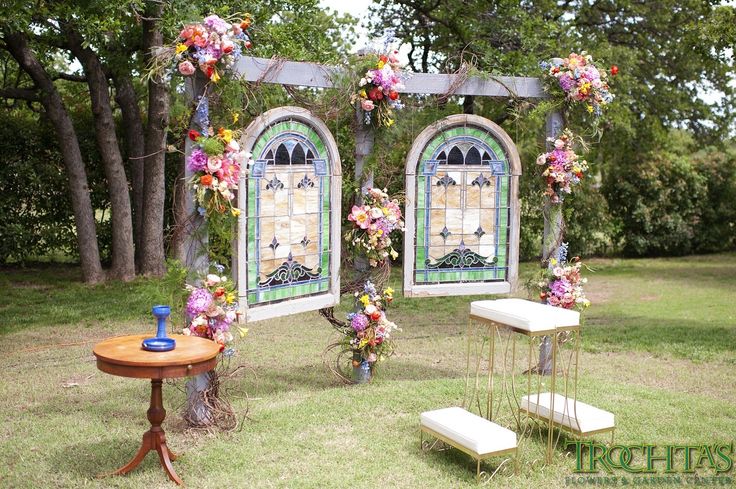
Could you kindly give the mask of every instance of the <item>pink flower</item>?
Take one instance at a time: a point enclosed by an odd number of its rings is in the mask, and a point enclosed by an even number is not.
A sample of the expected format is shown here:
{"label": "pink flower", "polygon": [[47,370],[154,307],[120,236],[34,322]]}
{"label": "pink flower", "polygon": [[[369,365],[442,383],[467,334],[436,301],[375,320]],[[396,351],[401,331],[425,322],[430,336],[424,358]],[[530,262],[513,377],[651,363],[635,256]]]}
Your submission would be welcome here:
{"label": "pink flower", "polygon": [[359,227],[362,229],[367,229],[370,224],[370,218],[364,207],[354,206],[352,208],[351,212],[348,216],[348,220],[355,223]]}
{"label": "pink flower", "polygon": [[367,112],[368,112],[372,111],[375,107],[374,102],[370,100],[363,100],[361,103],[362,109]]}
{"label": "pink flower", "polygon": [[182,75],[189,76],[195,73],[195,68],[191,62],[187,60],[181,62],[178,66],[179,71]]}
{"label": "pink flower", "polygon": [[208,161],[207,165],[207,169],[210,173],[214,173],[218,171],[222,166],[222,162],[220,158],[219,157],[217,158],[209,158]]}

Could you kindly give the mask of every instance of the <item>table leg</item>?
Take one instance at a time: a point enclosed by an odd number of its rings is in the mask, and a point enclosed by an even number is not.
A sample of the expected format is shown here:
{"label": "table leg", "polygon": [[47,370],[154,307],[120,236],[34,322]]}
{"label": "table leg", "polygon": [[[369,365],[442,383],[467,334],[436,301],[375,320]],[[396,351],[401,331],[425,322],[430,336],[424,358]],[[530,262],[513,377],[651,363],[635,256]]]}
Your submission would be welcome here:
{"label": "table leg", "polygon": [[151,382],[152,386],[151,395],[150,406],[147,412],[147,416],[151,426],[150,430],[144,433],[141,446],[132,460],[127,464],[113,473],[113,475],[122,475],[131,471],[140,464],[149,451],[156,451],[159,456],[160,462],[169,478],[177,484],[182,485],[183,483],[174,470],[171,462],[177,458],[168,448],[165,437],[165,433],[161,426],[166,414],[162,400],[162,379],[153,379]]}

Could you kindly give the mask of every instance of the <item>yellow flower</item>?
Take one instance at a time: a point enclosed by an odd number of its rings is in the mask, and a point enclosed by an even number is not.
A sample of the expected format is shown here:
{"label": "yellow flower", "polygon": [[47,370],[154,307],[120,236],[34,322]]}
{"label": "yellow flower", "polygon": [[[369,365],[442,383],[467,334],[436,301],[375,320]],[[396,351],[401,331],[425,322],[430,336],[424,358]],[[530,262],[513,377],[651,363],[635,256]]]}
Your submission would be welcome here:
{"label": "yellow flower", "polygon": [[188,49],[188,48],[185,44],[181,44],[181,43],[176,46],[176,54],[180,54]]}
{"label": "yellow flower", "polygon": [[594,112],[592,111],[594,110],[592,105],[587,105],[587,111],[590,113]]}
{"label": "yellow flower", "polygon": [[366,294],[365,294],[359,298],[360,302],[364,305],[362,306],[366,306],[370,303],[370,299],[368,295]]}
{"label": "yellow flower", "polygon": [[226,303],[228,304],[232,304],[235,300],[235,294],[233,293],[228,293],[226,296]]}
{"label": "yellow flower", "polygon": [[245,337],[249,330],[248,328],[238,327],[239,333],[241,338]]}
{"label": "yellow flower", "polygon": [[379,70],[383,68],[385,64],[385,62],[381,60],[379,60],[377,66],[377,67]]}
{"label": "yellow flower", "polygon": [[233,207],[231,210],[231,212],[234,217],[238,217],[241,213],[241,211],[237,208]]}
{"label": "yellow flower", "polygon": [[384,293],[388,296],[392,296],[394,293],[394,289],[390,287],[389,287],[385,289]]}
{"label": "yellow flower", "polygon": [[238,122],[239,118],[239,113],[235,112],[234,114],[233,112],[233,124],[236,124]]}
{"label": "yellow flower", "polygon": [[211,77],[210,78],[212,82],[217,83],[221,78],[217,71],[215,70],[214,70]]}
{"label": "yellow flower", "polygon": [[553,266],[557,264],[557,259],[553,258],[550,258],[549,262],[551,263],[549,264]]}
{"label": "yellow flower", "polygon": [[366,90],[362,89],[364,90],[360,90],[359,95],[363,98],[367,98],[367,94]]}
{"label": "yellow flower", "polygon": [[218,132],[219,138],[225,142],[225,143],[229,143],[232,139],[232,130],[228,129],[223,129],[221,128]]}

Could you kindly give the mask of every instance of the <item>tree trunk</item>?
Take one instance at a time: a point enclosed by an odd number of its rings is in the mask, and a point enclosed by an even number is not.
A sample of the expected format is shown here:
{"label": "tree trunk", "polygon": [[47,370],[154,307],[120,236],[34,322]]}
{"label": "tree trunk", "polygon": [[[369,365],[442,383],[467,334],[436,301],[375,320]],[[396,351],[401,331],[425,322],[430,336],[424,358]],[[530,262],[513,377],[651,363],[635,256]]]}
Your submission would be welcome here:
{"label": "tree trunk", "polygon": [[4,39],[8,50],[22,68],[32,79],[41,92],[41,101],[46,113],[53,125],[57,136],[69,182],[70,196],[74,213],[76,230],[83,280],[88,283],[97,283],[105,280],[105,276],[101,266],[96,231],[96,224],[90,197],[86,171],[73,123],[53,82],[29,46],[27,37],[21,33],[5,33]]}
{"label": "tree trunk", "polygon": [[135,276],[135,270],[132,219],[128,183],[116,132],[107,78],[99,57],[92,49],[83,47],[81,35],[69,25],[61,24],[71,52],[81,63],[86,76],[89,89],[97,144],[103,164],[108,185],[111,205],[112,233],[112,262],[109,277],[125,281],[132,280]]}
{"label": "tree trunk", "polygon": [[189,216],[189,211],[187,203],[187,196],[188,190],[185,181],[185,156],[181,155],[177,177],[174,186],[172,201],[172,220],[173,224],[169,247],[169,255],[183,264],[186,264],[186,235],[187,223]]}
{"label": "tree trunk", "polygon": [[130,173],[129,178],[132,190],[133,230],[136,269],[140,271],[141,261],[141,234],[143,214],[144,179],[144,157],[145,151],[144,128],[136,94],[130,77],[126,74],[112,74],[116,90],[116,100],[121,110],[126,151],[129,162]]}
{"label": "tree trunk", "polygon": [[[162,76],[154,75],[149,78],[148,87],[148,115],[145,136],[144,191],[145,197],[143,211],[141,249],[141,273],[145,275],[160,276],[165,273],[165,260],[163,235],[165,192],[165,157],[169,104],[168,84]],[[143,23],[143,43],[145,60],[150,60],[156,50],[163,46],[163,36],[157,20],[162,17],[164,2],[148,1],[146,5],[146,11]]]}

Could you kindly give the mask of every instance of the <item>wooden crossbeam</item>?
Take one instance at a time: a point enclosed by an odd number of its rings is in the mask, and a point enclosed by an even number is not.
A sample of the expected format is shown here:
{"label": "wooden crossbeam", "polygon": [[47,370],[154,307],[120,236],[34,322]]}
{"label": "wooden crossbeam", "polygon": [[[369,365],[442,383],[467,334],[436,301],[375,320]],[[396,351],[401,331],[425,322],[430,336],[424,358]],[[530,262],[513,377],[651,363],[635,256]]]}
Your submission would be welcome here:
{"label": "wooden crossbeam", "polygon": [[[339,68],[307,62],[301,62],[241,56],[232,71],[246,81],[321,88],[334,88],[339,78]],[[507,98],[513,96],[521,98],[538,99],[547,97],[540,80],[532,77],[515,77],[502,76],[498,77],[469,77],[451,93],[455,95],[468,95],[501,98]],[[458,79],[459,75],[447,74],[435,74],[415,73],[405,83],[406,87],[400,92],[418,94],[446,94]]]}

